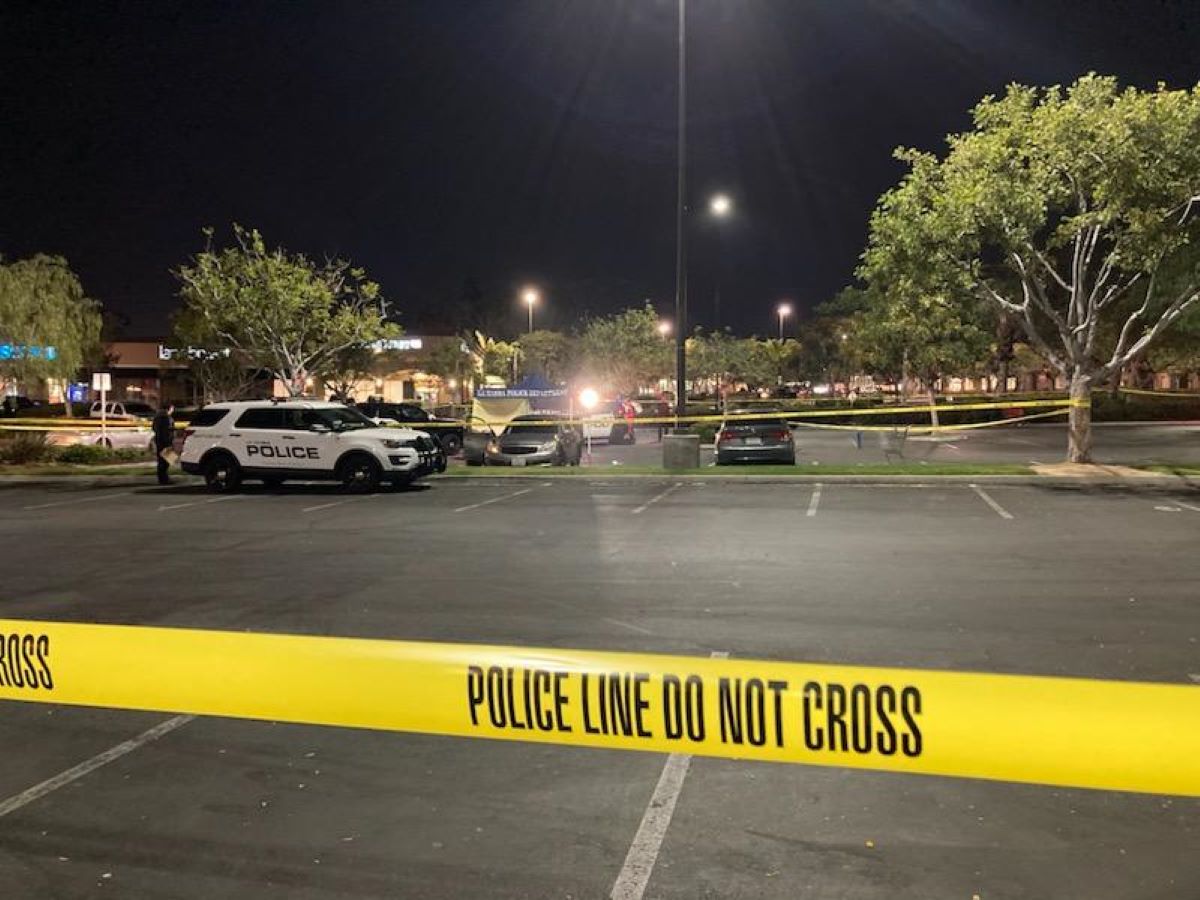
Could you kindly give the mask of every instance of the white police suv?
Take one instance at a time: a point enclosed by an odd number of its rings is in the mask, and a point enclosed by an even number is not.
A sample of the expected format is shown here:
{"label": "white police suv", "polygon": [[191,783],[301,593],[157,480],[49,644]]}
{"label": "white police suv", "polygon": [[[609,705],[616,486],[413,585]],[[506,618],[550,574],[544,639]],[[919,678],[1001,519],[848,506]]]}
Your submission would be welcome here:
{"label": "white police suv", "polygon": [[384,479],[400,485],[445,468],[445,458],[436,441],[427,434],[407,428],[381,427],[354,409],[336,403],[304,400],[217,402],[198,411],[187,423],[180,463],[185,472],[202,475],[210,489],[223,492],[235,489],[244,478],[257,479],[271,486],[287,480],[339,480],[349,489],[372,490]]}

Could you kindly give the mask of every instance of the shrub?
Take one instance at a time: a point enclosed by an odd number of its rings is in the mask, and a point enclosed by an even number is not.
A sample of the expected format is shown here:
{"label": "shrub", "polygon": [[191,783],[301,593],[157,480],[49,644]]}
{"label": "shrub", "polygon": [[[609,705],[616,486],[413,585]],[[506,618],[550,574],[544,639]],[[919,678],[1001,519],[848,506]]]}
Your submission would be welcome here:
{"label": "shrub", "polygon": [[51,454],[52,449],[47,442],[47,436],[45,432],[18,432],[12,437],[0,443],[0,462],[7,464],[23,464],[41,461],[47,459]]}
{"label": "shrub", "polygon": [[114,457],[113,451],[101,445],[89,444],[77,444],[59,448],[55,456],[57,462],[72,464],[97,464],[111,461]]}

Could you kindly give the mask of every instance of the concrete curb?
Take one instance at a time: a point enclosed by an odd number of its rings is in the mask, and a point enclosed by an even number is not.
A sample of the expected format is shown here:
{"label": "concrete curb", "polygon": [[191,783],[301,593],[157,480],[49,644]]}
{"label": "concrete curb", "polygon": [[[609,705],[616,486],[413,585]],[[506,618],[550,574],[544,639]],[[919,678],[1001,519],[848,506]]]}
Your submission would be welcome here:
{"label": "concrete curb", "polygon": [[[0,476],[0,490],[7,488],[70,485],[81,487],[156,486],[155,476],[153,472],[148,474],[132,475],[91,476],[84,475],[74,476],[47,476],[35,475],[23,476],[15,475]],[[174,485],[202,484],[202,479],[194,478],[189,476],[173,475],[171,480]]]}

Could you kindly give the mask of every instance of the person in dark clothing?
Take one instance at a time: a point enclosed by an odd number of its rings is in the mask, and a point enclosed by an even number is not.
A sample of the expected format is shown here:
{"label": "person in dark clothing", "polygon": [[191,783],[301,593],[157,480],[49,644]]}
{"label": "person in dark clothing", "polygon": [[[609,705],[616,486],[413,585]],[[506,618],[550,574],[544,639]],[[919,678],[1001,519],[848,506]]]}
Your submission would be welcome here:
{"label": "person in dark clothing", "polygon": [[169,471],[169,461],[162,456],[163,451],[174,447],[175,426],[172,416],[175,408],[170,404],[163,404],[159,409],[152,423],[157,469],[157,480],[160,485],[170,484]]}

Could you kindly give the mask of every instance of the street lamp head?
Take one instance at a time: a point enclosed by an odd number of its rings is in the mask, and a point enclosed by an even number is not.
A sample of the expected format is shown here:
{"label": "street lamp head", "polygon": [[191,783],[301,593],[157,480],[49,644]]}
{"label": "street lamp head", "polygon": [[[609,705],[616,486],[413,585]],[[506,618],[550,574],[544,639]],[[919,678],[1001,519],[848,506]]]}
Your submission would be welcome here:
{"label": "street lamp head", "polygon": [[540,298],[539,293],[536,289],[530,288],[525,288],[521,295],[522,299],[527,305],[532,306],[536,304]]}
{"label": "street lamp head", "polygon": [[579,395],[581,405],[587,410],[591,410],[595,408],[599,401],[599,396],[596,390],[592,388],[585,388]]}
{"label": "street lamp head", "polygon": [[791,315],[792,311],[792,306],[788,303],[780,303],[777,309],[778,315],[781,317],[785,317]]}
{"label": "street lamp head", "polygon": [[671,333],[672,327],[671,322],[664,320],[658,322],[657,327],[659,334],[665,336]]}
{"label": "street lamp head", "polygon": [[728,195],[719,193],[710,198],[709,207],[711,214],[719,218],[727,217],[732,210],[732,201]]}

